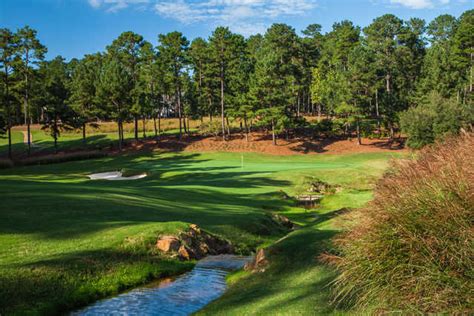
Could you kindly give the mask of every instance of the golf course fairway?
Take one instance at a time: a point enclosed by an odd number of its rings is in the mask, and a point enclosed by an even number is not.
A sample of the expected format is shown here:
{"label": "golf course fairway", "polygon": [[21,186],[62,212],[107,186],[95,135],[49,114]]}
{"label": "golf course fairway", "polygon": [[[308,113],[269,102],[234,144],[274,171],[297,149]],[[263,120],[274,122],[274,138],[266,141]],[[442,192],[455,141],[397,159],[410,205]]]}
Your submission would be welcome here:
{"label": "golf course fairway", "polygon": [[[252,153],[179,153],[144,152],[82,161],[0,170],[0,313],[35,313],[52,314],[66,312],[164,276],[175,275],[191,269],[195,263],[164,258],[152,247],[160,234],[173,234],[195,223],[206,231],[231,241],[239,254],[249,254],[262,247],[269,247],[269,267],[262,273],[237,272],[228,276],[229,290],[222,296],[199,313],[243,314],[264,313],[287,314],[311,313],[316,314],[341,313],[329,304],[327,285],[335,273],[317,261],[318,254],[329,246],[329,239],[338,232],[334,221],[339,209],[362,206],[371,199],[374,184],[388,166],[388,161],[399,154],[389,152],[342,155],[309,155],[275,156]],[[324,197],[319,206],[309,210],[298,207],[290,197],[306,192],[315,178],[337,187],[336,193]],[[120,181],[90,180],[88,174],[119,171],[125,174],[146,173],[147,178]],[[284,215],[300,227],[290,232],[272,221],[272,212]]]}

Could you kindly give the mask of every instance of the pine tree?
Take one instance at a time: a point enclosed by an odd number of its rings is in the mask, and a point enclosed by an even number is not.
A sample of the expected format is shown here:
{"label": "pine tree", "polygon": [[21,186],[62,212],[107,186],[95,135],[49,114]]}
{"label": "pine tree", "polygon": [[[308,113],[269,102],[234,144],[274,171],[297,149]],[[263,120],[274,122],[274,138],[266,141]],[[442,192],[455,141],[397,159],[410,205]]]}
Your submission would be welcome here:
{"label": "pine tree", "polygon": [[23,92],[24,106],[23,110],[24,118],[24,122],[27,127],[28,154],[31,154],[31,137],[30,124],[31,124],[29,100],[30,96],[30,89],[33,72],[32,65],[38,65],[40,61],[42,61],[47,51],[47,48],[41,44],[37,37],[37,32],[26,25],[25,27],[18,30],[16,34],[17,38],[17,57],[16,70],[22,74],[23,78]]}
{"label": "pine tree", "polygon": [[16,51],[18,48],[18,38],[8,28],[0,29],[0,67],[2,78],[2,105],[3,103],[2,112],[2,121],[4,124],[4,128],[7,132],[8,136],[8,157],[12,160],[12,146],[11,129],[13,122],[12,96],[11,92],[12,80],[12,75],[14,64]]}
{"label": "pine tree", "polygon": [[165,35],[159,34],[159,40],[160,44],[158,47],[159,52],[165,66],[165,70],[167,75],[170,79],[171,86],[174,91],[175,106],[175,110],[178,114],[179,122],[179,137],[182,137],[183,120],[182,93],[182,84],[181,80],[183,75],[184,69],[188,63],[188,58],[187,54],[189,42],[180,32],[172,32]]}
{"label": "pine tree", "polygon": [[117,121],[118,133],[118,139],[119,149],[122,149],[124,141],[123,122],[126,118],[129,112],[127,106],[129,103],[129,93],[133,86],[133,82],[130,74],[122,63],[114,56],[106,56],[104,61],[99,80],[98,91],[98,96],[106,102],[106,112]]}
{"label": "pine tree", "polygon": [[60,55],[51,61],[41,63],[40,72],[42,77],[43,89],[44,92],[43,97],[45,117],[42,129],[49,129],[50,133],[54,140],[54,146],[56,154],[57,152],[57,142],[62,130],[69,130],[73,128],[73,113],[67,102],[69,96],[67,66],[64,60]]}
{"label": "pine tree", "polygon": [[97,117],[100,112],[100,105],[97,99],[97,87],[99,82],[103,56],[99,54],[93,55],[86,55],[83,59],[78,62],[73,71],[71,81],[69,85],[70,93],[69,101],[71,106],[75,113],[75,125],[82,127],[82,135],[84,146],[86,143],[86,128],[87,124],[93,122]]}
{"label": "pine tree", "polygon": [[284,24],[273,24],[266,32],[262,45],[257,54],[257,61],[255,67],[255,76],[252,83],[251,92],[252,97],[258,108],[257,113],[262,124],[266,126],[270,126],[272,133],[272,142],[276,146],[276,133],[284,130],[290,119],[287,109],[288,105],[292,104],[292,100],[294,96],[291,89],[291,83],[294,79],[293,74],[292,62],[297,46],[297,38],[294,29]]}
{"label": "pine tree", "polygon": [[131,80],[130,101],[130,111],[133,116],[134,122],[134,134],[135,140],[138,140],[138,120],[141,110],[141,101],[139,93],[139,76],[138,72],[140,63],[142,58],[141,54],[142,52],[142,48],[145,43],[141,35],[128,31],[129,32],[124,32],[115,40],[107,48],[108,53],[118,59],[128,73]]}

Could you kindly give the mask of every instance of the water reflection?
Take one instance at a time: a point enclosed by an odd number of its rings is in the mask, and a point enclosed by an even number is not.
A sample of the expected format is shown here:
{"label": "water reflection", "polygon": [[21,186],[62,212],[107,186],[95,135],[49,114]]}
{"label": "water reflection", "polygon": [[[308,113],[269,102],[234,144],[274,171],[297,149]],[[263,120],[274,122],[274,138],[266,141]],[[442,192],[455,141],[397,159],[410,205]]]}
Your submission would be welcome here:
{"label": "water reflection", "polygon": [[100,301],[82,310],[72,313],[72,315],[188,315],[200,309],[223,294],[226,288],[225,277],[230,271],[236,270],[241,268],[252,258],[230,255],[220,255],[218,256],[210,256],[198,262],[193,270],[179,277],[175,281],[166,280],[153,287],[147,287],[139,288],[112,298]]}

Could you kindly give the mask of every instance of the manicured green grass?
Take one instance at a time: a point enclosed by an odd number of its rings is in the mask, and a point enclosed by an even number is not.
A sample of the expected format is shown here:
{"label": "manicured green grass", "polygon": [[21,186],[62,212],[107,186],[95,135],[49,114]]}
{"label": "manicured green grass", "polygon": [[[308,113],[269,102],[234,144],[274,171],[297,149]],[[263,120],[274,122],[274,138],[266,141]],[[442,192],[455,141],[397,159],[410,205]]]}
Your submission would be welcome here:
{"label": "manicured green grass", "polygon": [[[335,277],[335,271],[318,260],[318,255],[331,247],[330,239],[338,233],[338,228],[334,221],[340,214],[339,210],[349,207],[360,207],[372,198],[371,191],[348,190],[325,198],[316,213],[312,212],[301,221],[301,216],[296,216],[304,226],[271,245],[265,250],[269,264],[263,272],[254,272],[240,271],[228,277],[229,289],[222,297],[204,308],[198,315],[327,315],[340,315],[348,312],[335,306],[330,295],[330,283]],[[289,214],[289,218],[296,219]]]}
{"label": "manicured green grass", "polygon": [[[380,176],[391,154],[387,153],[349,155],[343,156],[321,155],[283,157],[254,154],[221,153],[187,154],[142,153],[137,155],[107,157],[101,159],[31,167],[20,167],[0,171],[0,192],[2,199],[0,214],[0,313],[18,312],[56,313],[68,310],[164,275],[177,273],[190,268],[189,264],[163,259],[153,251],[153,244],[159,234],[172,233],[185,228],[190,223],[196,223],[211,232],[231,240],[241,252],[248,252],[262,245],[268,245],[284,236],[287,232],[272,222],[268,213],[272,211],[281,213],[306,226],[274,246],[281,264],[270,269],[275,269],[273,289],[264,296],[265,288],[261,288],[260,300],[254,305],[241,300],[222,309],[237,313],[238,305],[249,312],[266,311],[261,307],[279,312],[281,300],[288,298],[305,310],[320,304],[300,291],[320,293],[321,302],[325,301],[328,290],[322,286],[332,273],[316,262],[315,257],[322,245],[335,231],[327,225],[332,211],[347,206],[358,206],[371,198],[370,190],[376,178]],[[292,195],[302,192],[309,177],[316,177],[343,187],[341,192],[324,199],[320,210],[306,211],[295,206],[292,200],[282,200],[280,190]],[[93,172],[120,170],[148,172],[149,177],[134,181],[89,181],[86,175]],[[266,300],[276,294],[277,288],[286,283],[288,290],[275,298]],[[260,276],[249,276],[253,283],[263,281],[269,276],[265,273]],[[252,295],[242,290],[252,288],[242,285],[241,295]],[[237,291],[232,288],[226,298]]]}

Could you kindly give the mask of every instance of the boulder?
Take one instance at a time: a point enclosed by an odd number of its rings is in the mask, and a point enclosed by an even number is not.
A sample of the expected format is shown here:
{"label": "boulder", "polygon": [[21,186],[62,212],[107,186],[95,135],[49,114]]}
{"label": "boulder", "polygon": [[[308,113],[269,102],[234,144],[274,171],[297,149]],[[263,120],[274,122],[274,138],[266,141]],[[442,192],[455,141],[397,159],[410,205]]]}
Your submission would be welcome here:
{"label": "boulder", "polygon": [[181,260],[185,260],[200,259],[208,255],[226,254],[233,253],[234,249],[231,243],[227,241],[204,231],[196,224],[191,224],[187,230],[182,232],[177,236],[163,236],[159,238],[156,244],[156,248],[165,253],[175,256],[177,255]]}
{"label": "boulder", "polygon": [[180,259],[183,260],[189,260],[194,259],[191,256],[190,251],[188,251],[187,247],[186,247],[182,245],[182,246],[179,247],[178,254]]}
{"label": "boulder", "polygon": [[190,229],[196,232],[196,234],[201,234],[201,230],[198,225],[194,224],[191,224],[190,227]]}
{"label": "boulder", "polygon": [[252,271],[256,271],[261,272],[265,271],[265,268],[268,264],[268,260],[264,249],[259,249],[255,257],[251,262],[247,263],[244,267],[245,270]]}
{"label": "boulder", "polygon": [[203,254],[204,255],[206,255],[211,252],[210,251],[208,244],[204,242],[200,242],[198,248],[199,246],[199,252]]}
{"label": "boulder", "polygon": [[255,267],[262,267],[267,265],[268,263],[268,261],[266,257],[265,250],[263,249],[259,249],[256,255],[255,260]]}
{"label": "boulder", "polygon": [[310,192],[321,193],[321,194],[330,193],[331,189],[332,189],[331,185],[323,181],[319,180],[316,179],[315,181],[311,182],[310,187],[308,191]]}
{"label": "boulder", "polygon": [[177,251],[180,247],[181,243],[179,239],[177,237],[173,236],[163,236],[157,240],[156,247],[159,250],[165,252]]}
{"label": "boulder", "polygon": [[282,215],[276,214],[272,214],[273,220],[280,224],[281,225],[289,229],[293,229],[295,225],[293,225],[295,224],[288,219],[288,218]]}

